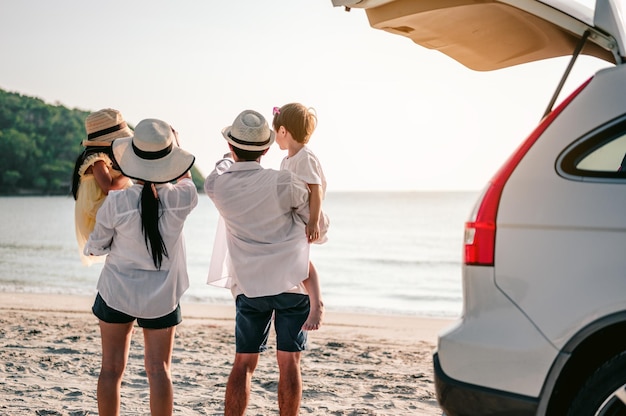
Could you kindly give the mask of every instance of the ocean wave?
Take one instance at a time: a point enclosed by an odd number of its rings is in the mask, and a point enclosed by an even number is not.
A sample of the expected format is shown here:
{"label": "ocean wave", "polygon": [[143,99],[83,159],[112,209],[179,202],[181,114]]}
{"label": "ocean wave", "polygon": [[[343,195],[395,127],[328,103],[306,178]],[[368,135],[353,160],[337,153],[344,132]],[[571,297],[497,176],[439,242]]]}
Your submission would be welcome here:
{"label": "ocean wave", "polygon": [[33,242],[32,244],[8,243],[0,243],[0,250],[5,250],[10,253],[13,252],[19,253],[19,252],[42,251],[64,251],[68,249],[68,247],[64,245],[58,244],[44,244],[40,242]]}
{"label": "ocean wave", "polygon": [[459,266],[461,265],[461,261],[449,260],[430,260],[408,259],[375,258],[366,258],[361,257],[357,258],[347,258],[341,259],[342,262],[347,261],[351,261],[361,263],[389,266],[414,266],[419,267],[424,266],[433,267],[438,266],[442,267]]}

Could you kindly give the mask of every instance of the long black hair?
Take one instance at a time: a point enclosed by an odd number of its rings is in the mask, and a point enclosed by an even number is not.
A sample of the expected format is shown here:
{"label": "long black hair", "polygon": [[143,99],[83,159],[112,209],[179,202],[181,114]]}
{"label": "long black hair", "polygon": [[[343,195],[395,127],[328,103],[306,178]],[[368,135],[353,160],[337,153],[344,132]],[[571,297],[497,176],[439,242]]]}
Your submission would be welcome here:
{"label": "long black hair", "polygon": [[111,146],[90,146],[85,148],[77,158],[75,164],[72,177],[72,181],[71,190],[74,200],[77,200],[78,191],[80,184],[80,178],[79,171],[88,156],[97,153],[105,153],[111,158]]}
{"label": "long black hair", "polygon": [[146,181],[143,186],[140,203],[141,205],[141,213],[142,231],[146,245],[152,256],[155,267],[160,270],[163,258],[163,256],[168,257],[168,252],[159,229],[159,223],[161,203],[154,184]]}

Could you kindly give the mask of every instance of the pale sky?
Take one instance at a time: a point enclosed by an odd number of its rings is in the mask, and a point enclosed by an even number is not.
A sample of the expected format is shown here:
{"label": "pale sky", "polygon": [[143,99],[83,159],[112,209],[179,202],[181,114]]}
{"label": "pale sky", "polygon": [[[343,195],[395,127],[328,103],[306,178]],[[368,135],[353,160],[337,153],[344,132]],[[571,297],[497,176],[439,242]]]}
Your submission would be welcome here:
{"label": "pale sky", "polygon": [[[92,111],[107,107],[119,109],[133,126],[145,118],[161,118],[179,130],[182,145],[196,155],[196,165],[207,175],[227,148],[220,132],[244,109],[258,110],[271,122],[271,108],[295,101],[315,108],[320,122],[309,144],[322,162],[330,191],[360,190],[479,190],[539,121],[568,63],[569,57],[484,73],[472,71],[440,53],[417,46],[408,39],[370,28],[364,10],[333,8],[330,0],[245,0],[211,1],[117,0],[101,2],[73,0],[0,0],[0,89],[40,98],[47,102]],[[581,56],[562,94],[568,94],[598,69],[611,65]],[[277,168],[285,154],[275,145],[261,162],[264,166]]]}

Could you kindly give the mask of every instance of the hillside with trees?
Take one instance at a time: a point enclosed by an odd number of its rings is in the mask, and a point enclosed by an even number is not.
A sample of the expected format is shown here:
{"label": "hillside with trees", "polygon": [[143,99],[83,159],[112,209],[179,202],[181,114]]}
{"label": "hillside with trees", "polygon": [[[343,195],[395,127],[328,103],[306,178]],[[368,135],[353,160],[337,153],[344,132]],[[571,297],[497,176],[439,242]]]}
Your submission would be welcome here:
{"label": "hillside with trees", "polygon": [[[76,158],[83,149],[81,143],[85,136],[84,120],[91,111],[67,108],[61,105],[51,105],[38,98],[30,97],[0,89],[0,195],[18,195],[29,194],[52,195],[70,195],[71,178]],[[203,179],[201,173],[194,167],[192,174],[197,187],[201,189]]]}

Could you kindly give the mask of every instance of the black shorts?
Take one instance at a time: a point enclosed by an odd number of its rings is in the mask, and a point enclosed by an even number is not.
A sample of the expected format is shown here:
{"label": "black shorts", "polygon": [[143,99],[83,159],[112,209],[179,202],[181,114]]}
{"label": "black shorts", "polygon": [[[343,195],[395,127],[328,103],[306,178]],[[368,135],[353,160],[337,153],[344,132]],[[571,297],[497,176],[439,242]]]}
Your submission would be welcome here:
{"label": "black shorts", "polygon": [[136,318],[138,326],[148,329],[161,329],[175,326],[182,322],[182,314],[179,304],[174,311],[162,317],[151,319],[137,318],[116,310],[108,306],[98,292],[93,306],[92,311],[96,317],[105,322],[110,323],[116,323],[123,324],[133,322]]}
{"label": "black shorts", "polygon": [[307,337],[307,332],[302,330],[302,326],[308,317],[310,306],[308,295],[289,293],[283,293],[278,295],[253,298],[249,298],[244,295],[236,296],[236,353],[258,353],[266,350],[272,318],[274,318],[277,346],[277,351],[298,352],[306,349]]}

